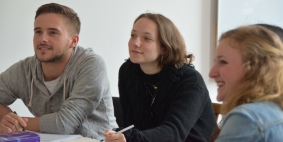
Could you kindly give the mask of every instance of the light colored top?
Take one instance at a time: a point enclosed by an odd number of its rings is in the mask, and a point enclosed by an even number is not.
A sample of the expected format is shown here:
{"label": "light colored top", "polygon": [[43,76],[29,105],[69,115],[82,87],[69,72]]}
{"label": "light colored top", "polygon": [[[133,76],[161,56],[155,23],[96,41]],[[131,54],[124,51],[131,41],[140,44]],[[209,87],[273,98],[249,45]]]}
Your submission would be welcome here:
{"label": "light colored top", "polygon": [[283,141],[283,112],[281,108],[276,104],[272,102],[257,102],[255,103],[244,104],[235,108],[230,112],[226,116],[223,121],[223,126],[219,135],[216,142],[279,142]]}
{"label": "light colored top", "polygon": [[13,103],[18,98],[20,98],[34,116],[41,116],[40,127],[40,131],[45,133],[66,134],[80,134],[85,137],[100,139],[104,138],[103,134],[105,130],[117,127],[117,124],[115,120],[112,100],[112,96],[110,92],[110,86],[104,61],[100,56],[94,53],[92,49],[86,49],[78,46],[73,49],[71,57],[66,67],[58,84],[54,89],[54,91],[50,94],[45,84],[44,86],[40,62],[35,56],[29,57],[16,63],[2,73],[0,75],[0,104],[7,106]]}
{"label": "light colored top", "polygon": [[59,82],[59,81],[61,78],[61,76],[60,76],[54,80],[50,81],[44,81],[44,85],[46,86],[50,93],[53,93],[54,89]]}

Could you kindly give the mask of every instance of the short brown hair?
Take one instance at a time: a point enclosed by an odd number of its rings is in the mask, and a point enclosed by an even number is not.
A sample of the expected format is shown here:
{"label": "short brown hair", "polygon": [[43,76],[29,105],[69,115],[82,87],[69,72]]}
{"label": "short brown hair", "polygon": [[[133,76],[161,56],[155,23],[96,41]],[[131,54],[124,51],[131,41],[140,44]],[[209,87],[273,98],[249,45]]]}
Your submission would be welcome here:
{"label": "short brown hair", "polygon": [[[179,67],[188,62],[190,64],[192,63],[194,56],[191,54],[187,54],[186,52],[186,48],[185,43],[182,36],[177,28],[173,23],[171,20],[160,14],[146,13],[144,13],[139,16],[138,16],[134,22],[134,24],[141,18],[147,18],[153,21],[157,24],[158,30],[158,37],[160,41],[161,45],[161,48],[163,48],[165,52],[165,54],[162,61],[161,57],[160,56],[159,65],[161,66],[176,65],[174,66]],[[187,58],[189,58],[189,62],[188,60]]]}
{"label": "short brown hair", "polygon": [[39,7],[36,12],[35,19],[40,15],[46,13],[52,13],[61,15],[67,19],[67,23],[69,26],[69,33],[72,34],[79,34],[80,32],[80,24],[81,26],[80,20],[76,12],[72,9],[66,6],[55,3],[48,3],[50,4],[45,4]]}

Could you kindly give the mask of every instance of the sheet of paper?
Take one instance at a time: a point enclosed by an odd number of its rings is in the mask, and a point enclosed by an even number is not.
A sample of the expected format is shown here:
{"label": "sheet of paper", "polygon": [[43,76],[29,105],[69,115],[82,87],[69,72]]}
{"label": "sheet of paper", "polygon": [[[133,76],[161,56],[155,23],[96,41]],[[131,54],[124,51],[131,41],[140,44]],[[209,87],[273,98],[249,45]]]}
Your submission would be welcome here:
{"label": "sheet of paper", "polygon": [[73,140],[62,141],[65,142],[102,142],[100,140],[94,139],[83,137]]}
{"label": "sheet of paper", "polygon": [[40,141],[43,142],[61,142],[70,140],[74,140],[83,137],[80,135],[70,135],[54,134],[49,134],[37,132],[31,131],[29,131],[37,134],[40,136]]}

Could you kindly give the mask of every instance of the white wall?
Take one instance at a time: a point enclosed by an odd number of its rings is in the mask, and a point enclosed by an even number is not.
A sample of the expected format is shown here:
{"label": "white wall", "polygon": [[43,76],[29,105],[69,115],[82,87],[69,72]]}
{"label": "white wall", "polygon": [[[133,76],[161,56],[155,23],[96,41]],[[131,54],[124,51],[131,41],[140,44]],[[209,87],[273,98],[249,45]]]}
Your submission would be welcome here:
{"label": "white wall", "polygon": [[[217,0],[145,0],[141,1],[135,0],[55,0],[0,0],[0,52],[0,72],[2,72],[14,63],[26,57],[34,55],[32,42],[33,32],[33,25],[35,12],[40,5],[51,2],[54,2],[69,6],[77,12],[81,20],[82,25],[81,29],[79,45],[86,47],[92,47],[96,53],[102,56],[105,60],[111,85],[112,92],[113,96],[118,96],[118,90],[117,86],[118,78],[118,70],[121,64],[129,57],[127,44],[134,19],[143,12],[154,12],[163,14],[173,21],[183,35],[189,52],[193,52],[195,56],[194,64],[196,68],[202,75],[207,85],[212,101],[216,102],[216,86],[212,80],[208,78],[208,73],[213,63],[213,57],[216,39],[217,4]],[[21,101],[17,101],[10,107],[23,116],[32,116],[24,106]]]}
{"label": "white wall", "polygon": [[280,27],[283,28],[283,15],[282,11],[283,1],[281,0],[228,0],[219,0],[218,3],[218,29],[217,34],[218,40],[222,33],[223,33],[231,29],[237,28],[238,26],[254,24],[261,23],[265,23],[275,25]]}

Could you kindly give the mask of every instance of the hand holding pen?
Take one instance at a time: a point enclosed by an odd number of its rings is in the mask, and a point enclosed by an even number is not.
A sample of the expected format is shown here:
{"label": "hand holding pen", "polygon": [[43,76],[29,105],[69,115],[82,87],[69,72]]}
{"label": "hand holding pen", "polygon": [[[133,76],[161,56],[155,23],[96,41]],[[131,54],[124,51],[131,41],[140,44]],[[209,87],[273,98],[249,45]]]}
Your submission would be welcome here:
{"label": "hand holding pen", "polygon": [[[22,131],[25,131],[25,128],[19,123],[20,128],[21,126]],[[16,114],[17,114],[15,110],[14,112]]]}
{"label": "hand holding pen", "polygon": [[27,124],[27,120],[28,122],[27,118],[22,118],[16,114],[14,113],[16,112],[11,112],[3,116],[0,122],[0,133],[7,133],[19,131],[24,131],[24,129],[23,129]]}
{"label": "hand holding pen", "polygon": [[[117,132],[112,130],[109,130],[105,131],[104,136],[105,136],[105,140],[107,142],[108,141],[126,142],[125,136],[124,136],[122,132],[124,132],[134,127],[134,125],[132,125],[130,126],[125,128]],[[104,140],[101,140],[101,142],[105,141]]]}

